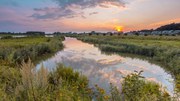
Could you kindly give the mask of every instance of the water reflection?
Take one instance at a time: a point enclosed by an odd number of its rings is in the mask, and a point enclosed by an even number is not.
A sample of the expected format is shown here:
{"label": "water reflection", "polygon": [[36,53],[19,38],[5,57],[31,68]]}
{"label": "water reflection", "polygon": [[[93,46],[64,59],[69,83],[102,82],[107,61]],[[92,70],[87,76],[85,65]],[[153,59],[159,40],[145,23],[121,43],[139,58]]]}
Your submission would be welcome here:
{"label": "water reflection", "polygon": [[97,84],[101,87],[105,88],[107,91],[109,87],[109,83],[112,83],[120,88],[120,83],[122,79],[122,76],[125,76],[130,73],[134,72],[134,70],[139,71],[143,70],[144,71],[142,75],[146,77],[148,81],[149,80],[157,82],[167,87],[170,92],[173,92],[173,83],[168,81],[173,81],[173,80],[172,76],[167,73],[160,67],[156,65],[152,64],[147,61],[136,58],[124,57],[118,55],[112,54],[114,55],[108,55],[102,54],[100,50],[92,45],[76,40],[78,39],[71,38],[67,38],[64,42],[65,48],[64,50],[59,52],[54,56],[45,61],[44,61],[37,65],[37,68],[40,68],[42,63],[45,67],[46,67],[51,70],[56,67],[57,63],[62,63],[73,68],[74,70],[78,71],[89,78],[90,82],[90,86]]}

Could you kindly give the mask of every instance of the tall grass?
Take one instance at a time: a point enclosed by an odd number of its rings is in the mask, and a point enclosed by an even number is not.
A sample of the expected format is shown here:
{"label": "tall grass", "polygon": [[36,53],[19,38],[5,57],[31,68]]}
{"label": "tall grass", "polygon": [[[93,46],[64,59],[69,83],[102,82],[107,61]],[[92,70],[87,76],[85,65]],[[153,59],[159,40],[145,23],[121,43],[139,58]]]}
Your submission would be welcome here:
{"label": "tall grass", "polygon": [[40,70],[36,71],[33,64],[32,64],[30,60],[27,63],[23,62],[20,70],[20,73],[22,77],[21,76],[22,83],[17,86],[16,91],[17,95],[16,99],[20,99],[23,100],[25,99],[30,100],[39,101],[45,97],[45,94],[42,93],[46,93],[46,91],[48,87],[48,73],[47,69],[46,69],[42,66]]}
{"label": "tall grass", "polygon": [[[16,75],[15,74],[11,72],[12,73],[6,72],[2,73],[4,69],[0,68],[2,75],[0,77],[1,82],[0,89],[0,100],[2,100],[10,101],[11,100],[22,101],[26,100],[31,101],[54,100],[63,101],[76,101],[80,100],[85,101],[90,101],[91,98],[90,93],[88,86],[88,81],[86,77],[81,75],[77,72],[75,72],[70,68],[64,67],[63,65],[59,65],[56,69],[56,70],[49,72],[42,64],[42,67],[38,70],[37,71],[30,59],[28,62],[22,62],[21,69],[17,68],[12,70],[16,71],[18,71]],[[19,76],[17,76],[18,73]]]}
{"label": "tall grass", "polygon": [[[64,39],[63,37],[53,38],[44,38],[38,37],[34,38],[34,39],[30,37],[31,38],[24,38],[16,39],[12,39],[12,41],[11,41],[8,39],[6,39],[0,40],[2,43],[0,45],[0,61],[9,61],[10,63],[19,64],[24,60],[26,63],[28,60],[28,58],[30,58],[34,61],[38,59],[40,57],[44,56],[44,55],[57,52],[59,50],[63,49],[63,45],[62,42]],[[16,41],[18,42],[13,42]],[[30,42],[33,41],[35,42]],[[39,41],[40,40],[42,41]]]}

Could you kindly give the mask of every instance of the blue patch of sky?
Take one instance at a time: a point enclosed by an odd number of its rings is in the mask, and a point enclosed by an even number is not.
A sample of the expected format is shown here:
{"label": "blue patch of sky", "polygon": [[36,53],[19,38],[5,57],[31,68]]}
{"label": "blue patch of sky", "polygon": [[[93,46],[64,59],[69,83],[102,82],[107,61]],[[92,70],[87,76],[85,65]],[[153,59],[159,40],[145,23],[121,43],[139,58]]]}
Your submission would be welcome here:
{"label": "blue patch of sky", "polygon": [[0,0],[0,6],[4,7],[13,8],[19,10],[33,10],[35,8],[41,8],[48,7],[50,7],[48,6],[53,7],[57,5],[51,0]]}

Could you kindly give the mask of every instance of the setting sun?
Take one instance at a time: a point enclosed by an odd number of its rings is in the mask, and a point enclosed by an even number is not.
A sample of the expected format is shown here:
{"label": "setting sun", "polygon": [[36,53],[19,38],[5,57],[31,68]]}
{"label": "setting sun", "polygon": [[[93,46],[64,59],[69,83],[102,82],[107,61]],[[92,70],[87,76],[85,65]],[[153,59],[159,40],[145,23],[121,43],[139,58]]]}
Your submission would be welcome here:
{"label": "setting sun", "polygon": [[118,33],[119,32],[123,31],[123,26],[116,26],[115,29]]}

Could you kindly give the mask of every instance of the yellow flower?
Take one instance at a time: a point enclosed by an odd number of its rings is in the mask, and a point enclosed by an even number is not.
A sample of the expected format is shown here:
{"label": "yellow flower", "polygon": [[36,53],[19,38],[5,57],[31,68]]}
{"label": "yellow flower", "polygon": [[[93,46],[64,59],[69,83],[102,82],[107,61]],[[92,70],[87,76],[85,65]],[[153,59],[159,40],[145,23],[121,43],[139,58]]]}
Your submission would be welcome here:
{"label": "yellow flower", "polygon": [[104,89],[100,89],[100,93],[103,94],[105,93]]}
{"label": "yellow flower", "polygon": [[108,96],[104,96],[104,99],[107,100],[111,97]]}
{"label": "yellow flower", "polygon": [[61,98],[63,95],[61,92],[60,94]]}

